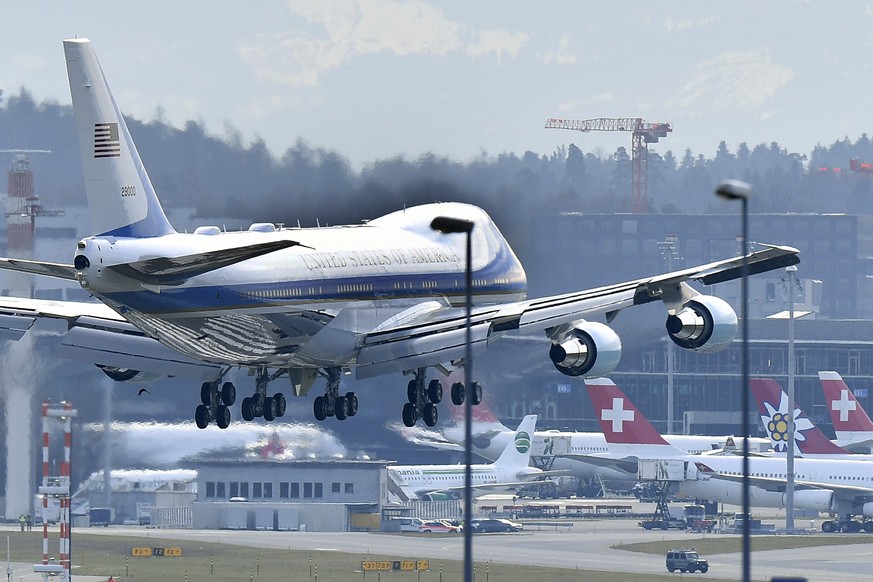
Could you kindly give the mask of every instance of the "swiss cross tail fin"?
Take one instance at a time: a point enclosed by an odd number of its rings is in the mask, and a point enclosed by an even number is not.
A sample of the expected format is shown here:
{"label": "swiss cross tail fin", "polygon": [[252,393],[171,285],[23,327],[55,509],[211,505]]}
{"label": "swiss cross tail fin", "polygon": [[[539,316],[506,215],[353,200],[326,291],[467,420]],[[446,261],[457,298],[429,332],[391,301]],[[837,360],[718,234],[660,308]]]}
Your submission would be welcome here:
{"label": "swiss cross tail fin", "polygon": [[873,422],[839,374],[833,371],[820,371],[819,375],[830,415],[836,431],[868,431],[873,432]]}

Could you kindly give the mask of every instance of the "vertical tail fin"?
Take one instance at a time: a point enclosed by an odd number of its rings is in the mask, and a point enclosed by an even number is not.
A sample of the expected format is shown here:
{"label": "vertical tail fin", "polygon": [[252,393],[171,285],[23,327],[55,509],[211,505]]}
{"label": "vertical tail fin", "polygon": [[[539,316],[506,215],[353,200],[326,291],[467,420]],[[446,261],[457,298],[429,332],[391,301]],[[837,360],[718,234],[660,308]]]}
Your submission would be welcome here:
{"label": "vertical tail fin", "polygon": [[113,97],[89,40],[85,39],[64,40],[64,48],[85,180],[92,227],[95,234],[123,237],[152,237],[166,235],[174,232],[162,209],[119,109]]}
{"label": "vertical tail fin", "polygon": [[585,380],[588,392],[594,406],[601,428],[608,443],[669,445],[619,388],[611,380],[604,378]]}
{"label": "vertical tail fin", "polygon": [[531,447],[537,419],[537,415],[528,415],[523,418],[516,431],[513,440],[509,442],[503,452],[494,464],[505,468],[510,467],[527,467],[530,461]]}
{"label": "vertical tail fin", "polygon": [[[750,387],[757,403],[763,424],[770,438],[773,449],[778,452],[786,452],[788,445],[788,397],[779,384],[775,380],[754,378],[750,380]],[[849,454],[849,452],[831,442],[812,422],[800,408],[795,404],[793,414],[795,426],[795,449],[806,455],[820,455]]]}
{"label": "vertical tail fin", "polygon": [[873,422],[838,373],[833,371],[820,371],[819,375],[830,415],[836,432],[858,431],[873,432]]}

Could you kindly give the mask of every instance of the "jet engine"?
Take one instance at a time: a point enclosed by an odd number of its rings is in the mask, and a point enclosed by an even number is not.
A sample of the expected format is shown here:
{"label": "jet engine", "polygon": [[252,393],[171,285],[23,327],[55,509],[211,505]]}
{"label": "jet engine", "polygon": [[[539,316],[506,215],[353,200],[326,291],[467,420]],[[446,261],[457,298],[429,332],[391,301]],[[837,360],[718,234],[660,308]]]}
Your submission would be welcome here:
{"label": "jet engine", "polygon": [[829,512],[833,510],[834,494],[832,490],[822,489],[814,490],[800,490],[794,492],[794,506],[797,508],[817,511],[820,512]]}
{"label": "jet engine", "polygon": [[868,503],[864,503],[862,509],[862,513],[865,517],[869,517],[873,518],[873,502],[866,502]]}
{"label": "jet engine", "polygon": [[566,375],[571,376],[599,377],[607,374],[614,370],[619,361],[621,353],[621,342],[617,334],[609,327],[602,323],[582,321],[577,323],[566,335],[551,347],[549,355],[557,370]]}
{"label": "jet engine", "polygon": [[160,379],[163,375],[150,372],[144,372],[131,369],[97,365],[109,378],[115,381],[131,384],[143,384],[152,382]]}
{"label": "jet engine", "polygon": [[734,338],[738,327],[736,314],[729,304],[718,297],[706,295],[697,295],[675,314],[668,316],[666,326],[669,336],[675,344],[683,348],[706,353],[716,352],[728,346]]}

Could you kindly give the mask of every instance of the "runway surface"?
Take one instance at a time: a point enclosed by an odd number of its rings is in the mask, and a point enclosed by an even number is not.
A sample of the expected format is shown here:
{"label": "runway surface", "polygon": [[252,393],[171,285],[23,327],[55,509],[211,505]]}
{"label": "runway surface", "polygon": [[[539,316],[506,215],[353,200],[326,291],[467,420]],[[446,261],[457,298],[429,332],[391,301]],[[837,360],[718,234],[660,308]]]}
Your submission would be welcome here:
{"label": "runway surface", "polygon": [[[676,540],[678,545],[693,545],[693,540],[706,536],[679,531],[657,532],[641,530],[633,519],[575,520],[570,528],[543,527],[540,531],[528,526],[524,532],[505,534],[481,534],[474,536],[473,547],[474,560],[478,563],[490,561],[514,564],[538,565],[574,569],[590,569],[610,571],[666,574],[664,555],[640,554],[611,547],[622,544],[656,540]],[[370,553],[384,554],[390,545],[392,555],[434,559],[461,560],[463,555],[463,537],[366,533],[273,532],[210,530],[158,530],[135,527],[112,527],[86,530],[99,535],[132,535],[158,539],[183,539],[254,547],[337,551],[365,555]],[[773,577],[802,576],[811,581],[871,582],[870,565],[873,561],[873,543],[754,552],[752,559],[752,577],[756,580],[768,580]],[[711,575],[720,578],[741,579],[741,554],[708,555]],[[730,534],[704,534],[724,536]]]}

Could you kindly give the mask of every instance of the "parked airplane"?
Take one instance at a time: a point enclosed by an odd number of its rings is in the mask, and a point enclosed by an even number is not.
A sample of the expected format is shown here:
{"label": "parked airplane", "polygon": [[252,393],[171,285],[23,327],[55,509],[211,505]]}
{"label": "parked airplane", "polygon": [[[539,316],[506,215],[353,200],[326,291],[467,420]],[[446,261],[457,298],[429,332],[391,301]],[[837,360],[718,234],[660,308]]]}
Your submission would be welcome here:
{"label": "parked airplane", "polygon": [[[586,455],[596,455],[610,452],[603,432],[581,432],[546,430],[534,432],[531,456],[536,466],[551,470],[559,470],[576,478],[582,484],[590,484],[597,480],[609,481],[636,482],[636,477],[609,467],[563,456],[565,454]],[[497,458],[514,436],[514,432],[501,423],[484,403],[478,406],[474,414],[472,425],[472,451],[491,461]],[[717,436],[687,435],[664,435],[665,440],[688,454],[710,454],[735,445],[735,440],[731,435]],[[421,438],[419,443],[440,448],[461,448],[464,440],[463,424],[459,423],[442,428],[441,435],[445,438],[440,442],[434,442],[433,435],[430,439]],[[769,439],[753,437],[749,443],[755,452],[767,452],[771,449]]]}
{"label": "parked airplane", "polygon": [[[613,465],[635,473],[641,460],[677,460],[685,463],[685,478],[678,485],[678,492],[697,498],[738,505],[742,505],[742,455],[687,455],[666,442],[628,399],[612,382],[603,379],[585,380],[611,452]],[[830,513],[835,519],[823,522],[822,531],[873,531],[873,522],[865,519],[873,517],[873,474],[869,462],[847,459],[819,459],[797,458],[795,462],[795,481],[794,506],[798,508]],[[786,480],[786,460],[784,456],[749,456],[750,502],[755,507],[784,507]],[[853,516],[862,516],[863,522],[853,520]]]}
{"label": "parked airplane", "polygon": [[[774,379],[752,378],[750,382],[750,388],[757,403],[763,425],[768,434],[776,453],[784,454],[787,450],[789,442],[788,425],[788,396]],[[796,454],[809,458],[845,458],[850,455],[853,460],[873,460],[873,456],[865,454],[854,454],[829,440],[826,436],[795,403],[794,412],[795,434],[794,436]]]}
{"label": "parked airplane", "polygon": [[873,450],[873,422],[838,373],[833,371],[820,371],[819,375],[835,431],[836,443],[852,452],[870,454]]}
{"label": "parked airplane", "polygon": [[[531,436],[535,430],[537,415],[526,415],[515,432],[512,441],[508,443],[497,460],[491,464],[479,464],[471,465],[472,488],[474,493],[479,495],[518,488],[537,480],[558,473],[545,471],[529,466],[531,451]],[[413,499],[444,499],[460,497],[464,490],[466,465],[412,465],[410,466],[388,466],[389,490],[403,501]]]}
{"label": "parked airplane", "polygon": [[[246,368],[256,377],[254,394],[241,400],[241,414],[247,421],[259,416],[269,421],[284,415],[286,402],[283,393],[268,394],[268,384],[280,376],[288,376],[294,395],[306,395],[320,376],[326,378],[326,391],[312,402],[315,419],[354,417],[359,405],[356,392],[340,393],[340,378],[348,372],[362,379],[397,372],[411,374],[401,418],[410,427],[421,417],[428,426],[435,426],[444,387],[438,378],[426,379],[429,366],[444,374],[462,365],[466,350],[466,235],[445,235],[433,230],[434,218],[447,217],[469,225],[472,249],[472,345],[475,354],[508,331],[544,331],[550,342],[549,357],[560,372],[574,377],[603,376],[618,364],[622,342],[611,328],[590,318],[612,319],[625,307],[661,300],[667,307],[667,335],[682,348],[704,352],[719,350],[731,343],[737,328],[736,313],[724,300],[697,292],[687,282],[692,279],[708,285],[740,277],[744,258],[737,257],[661,275],[542,299],[524,300],[527,279],[519,260],[487,214],[478,207],[457,203],[428,204],[401,210],[360,225],[320,228],[287,228],[268,223],[253,224],[246,232],[224,232],[217,226],[203,226],[190,233],[177,233],[167,219],[88,39],[63,41],[94,235],[78,242],[72,265],[9,258],[0,260],[0,268],[76,281],[102,303],[74,303],[5,298],[0,303],[0,331],[6,338],[19,340],[38,318],[62,322],[62,355],[97,364],[111,379],[127,382],[144,382],[166,374],[201,378],[201,403],[195,410],[196,426],[228,426],[237,388],[224,377],[232,368]],[[746,258],[750,275],[799,263],[797,248],[764,245]],[[481,401],[481,386],[456,382],[449,389],[453,404]]]}

